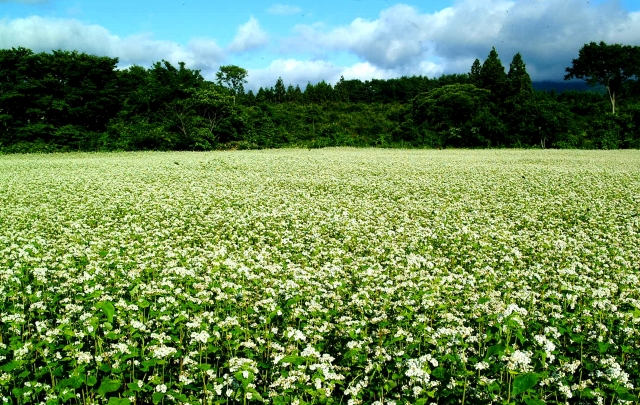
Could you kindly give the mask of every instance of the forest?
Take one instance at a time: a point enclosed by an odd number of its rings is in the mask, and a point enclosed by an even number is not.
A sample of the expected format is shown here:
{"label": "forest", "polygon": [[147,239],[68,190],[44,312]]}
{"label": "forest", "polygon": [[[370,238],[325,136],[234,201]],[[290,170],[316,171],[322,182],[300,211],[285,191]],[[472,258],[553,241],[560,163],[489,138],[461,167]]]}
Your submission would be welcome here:
{"label": "forest", "polygon": [[435,78],[416,76],[382,80],[341,80],[334,85],[324,81],[301,88],[278,79],[273,87],[245,92],[248,71],[235,65],[221,66],[214,81],[205,80],[199,71],[162,60],[149,67],[135,66],[118,69],[118,59],[62,50],[38,53],[22,47],[0,50],[0,153],[71,151],[198,150],[297,147],[313,148],[334,146],[432,148],[567,148],[598,149],[640,148],[640,47],[592,42],[583,46],[565,71],[565,80],[580,79],[593,86],[589,91],[535,89],[522,56],[517,52],[506,69],[494,47],[483,62],[477,58],[466,74],[450,74]]}

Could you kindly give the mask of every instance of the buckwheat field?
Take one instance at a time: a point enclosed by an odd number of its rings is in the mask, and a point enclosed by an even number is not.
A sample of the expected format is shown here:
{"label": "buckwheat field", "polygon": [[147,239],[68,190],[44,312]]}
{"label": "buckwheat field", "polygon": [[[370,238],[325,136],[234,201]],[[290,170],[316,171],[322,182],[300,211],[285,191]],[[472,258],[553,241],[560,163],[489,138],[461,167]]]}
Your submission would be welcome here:
{"label": "buckwheat field", "polygon": [[640,378],[640,151],[428,151],[324,149],[195,153],[145,153],[0,156],[0,402],[15,404],[374,404],[638,404]]}

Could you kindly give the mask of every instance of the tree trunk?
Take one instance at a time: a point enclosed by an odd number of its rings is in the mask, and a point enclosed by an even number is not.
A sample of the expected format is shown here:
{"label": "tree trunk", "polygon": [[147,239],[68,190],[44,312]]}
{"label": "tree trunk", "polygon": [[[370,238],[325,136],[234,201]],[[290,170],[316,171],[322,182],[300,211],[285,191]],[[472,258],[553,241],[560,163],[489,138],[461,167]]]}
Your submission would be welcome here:
{"label": "tree trunk", "polygon": [[616,114],[615,110],[616,96],[615,92],[612,92],[609,86],[606,86],[607,91],[609,96],[612,107],[612,114],[614,115]]}

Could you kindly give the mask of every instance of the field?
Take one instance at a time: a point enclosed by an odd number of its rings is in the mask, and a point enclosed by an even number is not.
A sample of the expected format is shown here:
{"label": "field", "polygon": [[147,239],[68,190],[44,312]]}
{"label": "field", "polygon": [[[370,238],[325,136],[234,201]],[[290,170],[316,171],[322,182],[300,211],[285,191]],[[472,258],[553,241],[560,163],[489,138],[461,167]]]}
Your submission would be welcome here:
{"label": "field", "polygon": [[0,403],[85,404],[211,403],[340,404],[601,404],[638,403],[640,380],[640,151],[565,151],[539,150],[427,151],[323,149],[194,153],[69,154],[0,156]]}

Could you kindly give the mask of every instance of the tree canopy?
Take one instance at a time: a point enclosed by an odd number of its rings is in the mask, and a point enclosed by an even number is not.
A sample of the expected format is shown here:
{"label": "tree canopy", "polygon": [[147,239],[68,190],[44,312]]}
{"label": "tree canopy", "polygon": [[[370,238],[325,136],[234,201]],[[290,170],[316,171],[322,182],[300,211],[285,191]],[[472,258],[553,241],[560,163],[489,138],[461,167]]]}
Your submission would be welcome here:
{"label": "tree canopy", "polygon": [[[341,78],[336,84],[323,81],[302,86],[286,83],[280,76],[274,85],[244,92],[249,72],[235,65],[221,66],[213,81],[206,80],[199,71],[162,60],[148,67],[136,66],[118,70],[118,59],[76,52],[58,51],[40,54],[24,48],[0,49],[0,152],[88,150],[198,150],[298,146],[313,147],[336,146],[419,147],[445,148],[449,147],[640,148],[640,87],[638,80],[637,47],[591,43],[585,46],[567,75],[607,86],[608,93],[593,91],[568,91],[562,92],[535,90],[522,55],[515,53],[506,73],[496,49],[492,48],[484,61],[475,59],[469,73],[447,74],[439,77],[405,76],[399,78],[362,80]],[[614,101],[622,95],[626,101],[619,106]]]}
{"label": "tree canopy", "polygon": [[640,75],[640,47],[627,45],[592,42],[583,46],[579,51],[579,57],[572,60],[572,66],[566,68],[565,81],[573,78],[584,79],[591,85],[599,84],[605,86],[611,103],[612,113],[616,114],[616,99],[623,91],[628,82],[633,79],[637,80]]}
{"label": "tree canopy", "polygon": [[244,86],[247,82],[246,78],[248,74],[247,70],[237,66],[233,65],[229,65],[225,66],[221,66],[216,74],[217,83],[224,86],[228,88],[235,94],[240,94],[244,93]]}

